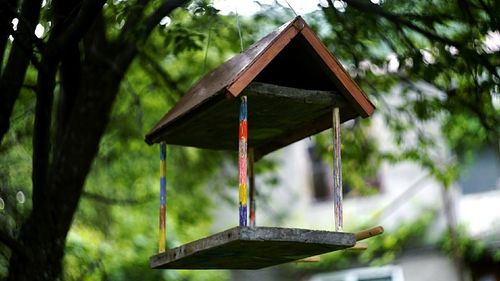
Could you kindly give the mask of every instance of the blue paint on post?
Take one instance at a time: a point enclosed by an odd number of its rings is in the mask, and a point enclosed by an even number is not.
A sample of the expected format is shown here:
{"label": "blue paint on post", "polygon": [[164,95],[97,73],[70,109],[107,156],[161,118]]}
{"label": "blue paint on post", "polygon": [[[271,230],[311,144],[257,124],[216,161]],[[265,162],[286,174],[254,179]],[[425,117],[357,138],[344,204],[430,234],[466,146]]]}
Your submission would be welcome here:
{"label": "blue paint on post", "polygon": [[246,119],[247,119],[247,103],[246,99],[243,99],[240,105],[240,113],[239,120],[242,121]]}
{"label": "blue paint on post", "polygon": [[239,218],[240,224],[238,225],[243,226],[247,226],[247,206],[240,206],[239,209],[239,214],[240,216]]}
{"label": "blue paint on post", "polygon": [[166,204],[166,179],[165,177],[161,177],[160,180],[160,204],[163,206],[167,205]]}

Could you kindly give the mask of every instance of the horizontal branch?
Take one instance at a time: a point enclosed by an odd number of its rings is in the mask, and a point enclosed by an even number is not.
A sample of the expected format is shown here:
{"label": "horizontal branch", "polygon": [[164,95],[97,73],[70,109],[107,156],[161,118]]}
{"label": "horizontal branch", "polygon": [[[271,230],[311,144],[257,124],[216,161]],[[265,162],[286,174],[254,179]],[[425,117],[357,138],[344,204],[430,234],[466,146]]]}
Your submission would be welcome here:
{"label": "horizontal branch", "polygon": [[175,96],[167,95],[170,102],[175,103],[177,99],[181,97],[184,92],[180,88],[176,82],[170,75],[161,65],[158,60],[157,60],[151,55],[146,51],[139,51],[139,59],[145,62],[140,64],[145,70],[151,73],[151,76],[158,76],[160,81],[166,88],[171,89]]}
{"label": "horizontal branch", "polygon": [[457,47],[461,44],[460,43],[427,30],[417,25],[412,22],[401,17],[399,15],[388,12],[382,8],[378,5],[367,2],[362,2],[358,0],[344,0],[347,4],[356,9],[363,12],[370,13],[380,16],[390,21],[407,27],[433,40]]}
{"label": "horizontal branch", "polygon": [[167,0],[169,1],[164,1],[164,3],[152,14],[146,19],[145,24],[145,31],[144,33],[146,37],[150,34],[154,27],[158,25],[161,20],[166,16],[170,14],[175,9],[183,6],[190,2],[189,0]]}
{"label": "horizontal branch", "polygon": [[[471,53],[491,74],[500,79],[500,75],[496,68],[488,59],[484,54],[480,53],[475,50],[468,47],[464,42],[456,41],[426,29],[406,19],[400,15],[388,12],[378,5],[367,2],[363,2],[359,0],[343,0],[349,5],[359,11],[376,16],[380,16],[391,22],[397,26],[403,26],[421,34],[426,37],[431,41],[435,41],[447,45],[454,46],[462,53]],[[331,0],[327,0],[332,9],[335,9]]]}
{"label": "horizontal branch", "polygon": [[86,191],[83,191],[82,195],[84,198],[92,200],[101,203],[109,205],[138,205],[145,204],[149,202],[153,199],[153,196],[145,196],[139,199],[127,198],[112,198],[99,194]]}

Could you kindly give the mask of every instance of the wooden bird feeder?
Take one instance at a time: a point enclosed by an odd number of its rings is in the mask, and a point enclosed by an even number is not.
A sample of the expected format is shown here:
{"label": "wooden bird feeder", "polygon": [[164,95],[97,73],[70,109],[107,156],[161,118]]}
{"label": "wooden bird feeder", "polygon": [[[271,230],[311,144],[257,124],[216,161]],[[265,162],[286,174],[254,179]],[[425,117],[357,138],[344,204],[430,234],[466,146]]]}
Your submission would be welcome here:
{"label": "wooden bird feeder", "polygon": [[[161,143],[161,162],[160,253],[151,257],[150,262],[152,268],[174,269],[257,269],[297,260],[332,251],[353,247],[357,241],[383,232],[381,227],[356,234],[342,232],[342,191],[340,149],[340,123],[359,117],[368,117],[374,112],[374,106],[301,17],[297,17],[263,38],[198,81],[154,127],[146,136],[145,140],[148,144]],[[321,231],[291,228],[255,227],[255,191],[253,163],[269,153],[329,128],[333,128],[334,163],[335,231]],[[165,250],[165,229],[166,185],[165,174],[166,144],[196,147],[206,149],[239,151],[240,202],[239,207],[240,222],[239,226],[172,249]],[[251,208],[247,214],[247,205]]]}

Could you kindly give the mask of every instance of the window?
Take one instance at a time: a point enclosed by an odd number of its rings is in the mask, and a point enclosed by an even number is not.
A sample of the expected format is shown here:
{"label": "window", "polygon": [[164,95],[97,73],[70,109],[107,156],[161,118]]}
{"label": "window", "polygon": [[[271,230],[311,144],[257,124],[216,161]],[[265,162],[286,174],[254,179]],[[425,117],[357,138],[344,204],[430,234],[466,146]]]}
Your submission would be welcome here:
{"label": "window", "polygon": [[[329,165],[322,159],[320,154],[314,145],[310,145],[308,148],[308,152],[311,168],[313,199],[318,202],[332,200],[333,198],[333,171],[331,166]],[[342,191],[344,197],[357,197],[380,192],[381,188],[381,181],[379,175],[378,176],[363,179],[370,190],[365,189],[361,190],[351,186],[349,184],[344,178],[343,182]]]}
{"label": "window", "polygon": [[500,188],[500,156],[499,147],[492,146],[486,146],[475,153],[473,161],[470,166],[465,168],[458,182],[461,187],[463,194],[471,194],[485,192],[495,190]]}
{"label": "window", "polygon": [[316,201],[324,201],[332,199],[333,173],[331,169],[321,158],[321,157],[313,145],[308,147],[308,154],[310,158],[311,166],[312,178],[313,196]]}

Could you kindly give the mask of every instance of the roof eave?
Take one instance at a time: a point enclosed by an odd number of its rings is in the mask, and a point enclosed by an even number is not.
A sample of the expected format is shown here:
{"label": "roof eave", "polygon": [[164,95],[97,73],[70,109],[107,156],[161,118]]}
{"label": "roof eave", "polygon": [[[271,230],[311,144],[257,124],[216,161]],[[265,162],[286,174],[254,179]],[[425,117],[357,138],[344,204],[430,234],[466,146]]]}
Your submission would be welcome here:
{"label": "roof eave", "polygon": [[353,105],[361,116],[365,118],[371,116],[375,109],[375,107],[351,77],[341,64],[331,53],[306,23],[304,22],[305,26],[300,32],[313,48],[333,74],[333,78],[340,91]]}

